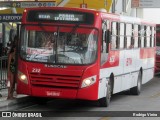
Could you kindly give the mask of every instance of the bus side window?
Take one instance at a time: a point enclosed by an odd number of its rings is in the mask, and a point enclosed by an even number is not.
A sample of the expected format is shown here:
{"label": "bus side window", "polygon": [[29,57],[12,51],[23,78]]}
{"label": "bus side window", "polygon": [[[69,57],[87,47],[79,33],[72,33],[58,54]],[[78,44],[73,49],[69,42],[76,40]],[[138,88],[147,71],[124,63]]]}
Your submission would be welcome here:
{"label": "bus side window", "polygon": [[145,36],[144,32],[145,34],[144,30],[144,26],[141,26],[141,32],[140,30],[141,34],[141,48],[144,48],[144,37]]}
{"label": "bus side window", "polygon": [[147,47],[147,26],[144,26],[144,47]]}
{"label": "bus side window", "polygon": [[150,37],[151,38],[150,34],[151,36],[150,26],[147,26],[146,31],[146,47],[151,47],[150,42],[151,44],[150,39],[151,41]]}
{"label": "bus side window", "polygon": [[125,31],[124,26],[125,28],[124,23],[120,23],[120,45],[119,45],[121,50],[122,49],[124,48],[124,40],[125,36],[124,38]]}
{"label": "bus side window", "polygon": [[124,24],[124,48],[128,47],[127,46],[127,42],[126,31],[126,24]]}
{"label": "bus side window", "polygon": [[155,45],[155,29],[156,28],[152,27],[152,47],[156,46]]}
{"label": "bus side window", "polygon": [[134,48],[138,48],[139,44],[138,41],[139,43],[138,38],[138,25],[134,25],[133,38],[134,36]]}
{"label": "bus side window", "polygon": [[127,44],[127,49],[129,49],[131,45],[132,31],[132,24],[126,24],[126,30]]}
{"label": "bus side window", "polygon": [[142,26],[138,25],[138,47],[141,48],[141,27]]}
{"label": "bus side window", "polygon": [[118,34],[118,29],[119,27],[117,22],[112,22],[112,26],[111,29],[112,27],[111,41],[111,48],[112,50],[117,49],[118,49],[119,44],[118,37],[119,39]]}
{"label": "bus side window", "polygon": [[130,48],[134,48],[135,39],[134,38],[134,32],[133,34],[134,28],[134,24],[132,24],[132,32],[131,39],[131,43]]}

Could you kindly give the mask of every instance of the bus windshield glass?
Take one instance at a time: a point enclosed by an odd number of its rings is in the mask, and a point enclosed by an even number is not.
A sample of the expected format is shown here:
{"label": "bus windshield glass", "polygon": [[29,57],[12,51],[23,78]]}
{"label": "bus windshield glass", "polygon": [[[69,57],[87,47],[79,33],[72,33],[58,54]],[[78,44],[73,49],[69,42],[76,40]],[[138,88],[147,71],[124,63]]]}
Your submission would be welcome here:
{"label": "bus windshield glass", "polygon": [[23,26],[21,29],[21,37],[20,54],[22,58],[28,61],[41,62],[51,64],[76,64],[74,65],[81,64],[90,64],[94,62],[96,60],[97,56],[97,46],[98,32],[97,30],[93,28],[89,28],[71,27],[49,26],[34,26],[36,27],[30,26]]}

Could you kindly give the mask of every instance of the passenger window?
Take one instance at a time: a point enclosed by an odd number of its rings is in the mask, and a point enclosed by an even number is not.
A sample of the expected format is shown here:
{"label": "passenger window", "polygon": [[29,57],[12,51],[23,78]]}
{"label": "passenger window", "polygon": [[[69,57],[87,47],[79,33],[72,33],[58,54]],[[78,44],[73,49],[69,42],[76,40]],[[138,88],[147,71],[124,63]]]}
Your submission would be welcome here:
{"label": "passenger window", "polygon": [[142,26],[138,25],[138,47],[141,48],[141,27]]}
{"label": "passenger window", "polygon": [[147,47],[147,26],[144,26],[144,47]]}
{"label": "passenger window", "polygon": [[124,23],[120,23],[120,49],[123,49],[124,47]]}
{"label": "passenger window", "polygon": [[126,32],[127,44],[127,48],[130,48],[131,47],[131,43],[132,31],[132,24],[126,24]]}
{"label": "passenger window", "polygon": [[154,41],[155,37],[154,39],[155,35],[155,29],[156,28],[152,27],[152,36],[151,34],[152,38],[151,45],[153,48],[155,46]]}
{"label": "passenger window", "polygon": [[152,47],[150,46],[150,42],[151,38],[150,40],[151,34],[150,26],[147,26],[146,31],[146,47]]}
{"label": "passenger window", "polygon": [[141,32],[140,30],[141,36],[141,46],[143,49],[144,45],[144,41],[145,31],[144,26],[141,26]]}
{"label": "passenger window", "polygon": [[112,22],[112,29],[111,42],[111,49],[117,49],[118,47],[118,26],[117,22]]}
{"label": "passenger window", "polygon": [[134,48],[138,48],[138,25],[134,25],[133,35],[134,41]]}

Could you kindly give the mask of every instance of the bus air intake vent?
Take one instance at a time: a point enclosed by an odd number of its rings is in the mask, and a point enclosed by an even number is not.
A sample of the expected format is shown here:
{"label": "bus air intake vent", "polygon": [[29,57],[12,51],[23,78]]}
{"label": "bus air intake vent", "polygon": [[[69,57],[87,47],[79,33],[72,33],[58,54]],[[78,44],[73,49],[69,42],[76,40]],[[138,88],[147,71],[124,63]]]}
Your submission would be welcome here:
{"label": "bus air intake vent", "polygon": [[78,88],[79,86],[80,81],[81,77],[82,76],[76,76],[66,75],[62,75],[46,74],[40,74],[30,73],[30,78],[32,86],[33,85],[39,86],[50,87],[57,87],[72,88]]}

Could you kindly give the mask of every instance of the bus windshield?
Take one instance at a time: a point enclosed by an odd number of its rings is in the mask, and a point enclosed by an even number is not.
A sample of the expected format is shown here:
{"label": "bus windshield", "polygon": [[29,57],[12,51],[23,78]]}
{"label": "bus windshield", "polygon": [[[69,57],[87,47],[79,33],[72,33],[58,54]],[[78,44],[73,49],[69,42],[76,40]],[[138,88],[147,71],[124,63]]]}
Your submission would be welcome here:
{"label": "bus windshield", "polygon": [[40,27],[36,26],[35,27],[31,26],[23,26],[21,29],[21,37],[20,54],[22,58],[28,61],[41,62],[51,64],[90,64],[94,62],[96,60],[97,56],[97,46],[98,32],[97,30],[93,28],[91,29],[87,28],[73,27],[67,27],[53,26],[49,28],[49,27],[44,26]]}

